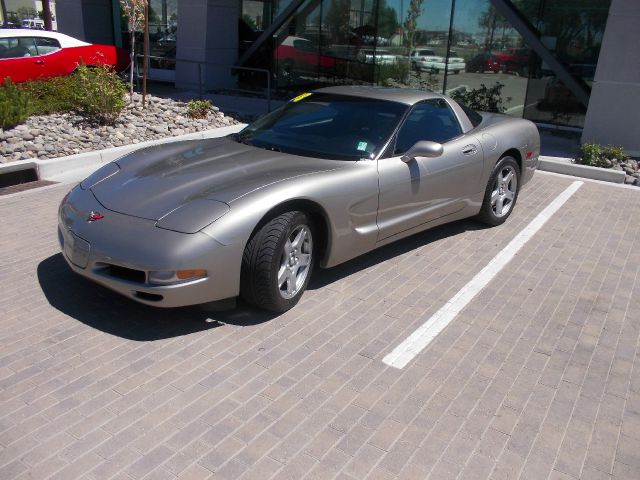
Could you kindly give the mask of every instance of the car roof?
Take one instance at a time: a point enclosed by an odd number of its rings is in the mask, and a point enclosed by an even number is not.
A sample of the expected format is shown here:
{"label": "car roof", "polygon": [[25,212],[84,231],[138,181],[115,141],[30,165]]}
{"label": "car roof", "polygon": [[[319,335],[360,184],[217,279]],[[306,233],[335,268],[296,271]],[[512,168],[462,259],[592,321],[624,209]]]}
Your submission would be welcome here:
{"label": "car roof", "polygon": [[71,47],[91,45],[90,44],[61,33],[44,30],[24,29],[0,29],[0,38],[17,37],[39,37],[52,38],[58,40],[62,47],[66,48]]}
{"label": "car roof", "polygon": [[435,98],[444,98],[442,94],[413,89],[397,88],[370,86],[334,86],[317,89],[315,92],[320,93],[326,93],[371,98],[402,103],[408,105],[413,105],[424,100]]}

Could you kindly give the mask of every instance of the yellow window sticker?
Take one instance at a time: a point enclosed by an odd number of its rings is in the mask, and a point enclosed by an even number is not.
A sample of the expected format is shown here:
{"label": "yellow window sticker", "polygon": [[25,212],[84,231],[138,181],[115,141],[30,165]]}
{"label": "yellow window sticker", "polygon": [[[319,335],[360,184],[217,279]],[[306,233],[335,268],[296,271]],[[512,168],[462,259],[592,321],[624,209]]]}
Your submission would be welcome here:
{"label": "yellow window sticker", "polygon": [[313,93],[308,92],[307,93],[303,93],[295,97],[290,101],[294,102],[297,102],[311,95]]}

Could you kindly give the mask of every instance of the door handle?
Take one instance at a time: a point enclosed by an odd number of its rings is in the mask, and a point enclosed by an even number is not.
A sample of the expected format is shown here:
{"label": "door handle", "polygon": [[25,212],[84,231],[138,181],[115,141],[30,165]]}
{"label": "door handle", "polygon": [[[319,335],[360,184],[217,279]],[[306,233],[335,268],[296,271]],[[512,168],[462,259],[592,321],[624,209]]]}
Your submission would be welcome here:
{"label": "door handle", "polygon": [[473,145],[468,145],[463,148],[462,153],[465,155],[472,155],[476,153],[477,152],[477,148]]}
{"label": "door handle", "polygon": [[43,60],[35,60],[34,63],[40,65],[42,65],[46,62]]}

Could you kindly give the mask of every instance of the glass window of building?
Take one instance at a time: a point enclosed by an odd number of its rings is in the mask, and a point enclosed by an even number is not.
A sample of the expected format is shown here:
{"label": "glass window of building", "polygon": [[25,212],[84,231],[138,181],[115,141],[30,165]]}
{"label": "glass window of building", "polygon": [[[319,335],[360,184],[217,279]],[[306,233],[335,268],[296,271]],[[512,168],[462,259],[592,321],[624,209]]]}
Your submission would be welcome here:
{"label": "glass window of building", "polygon": [[[320,86],[338,84],[369,84],[422,89],[448,93],[501,85],[499,94],[503,110],[510,115],[521,116],[538,122],[582,127],[586,109],[529,46],[519,32],[506,20],[489,0],[308,0],[301,5],[270,40],[261,47],[247,65],[269,69],[273,72],[275,88],[289,93]],[[586,91],[590,91],[611,0],[512,0],[513,4],[545,46],[584,87]],[[290,3],[283,0],[243,0],[242,13],[240,51],[246,51],[245,44],[249,45]]]}

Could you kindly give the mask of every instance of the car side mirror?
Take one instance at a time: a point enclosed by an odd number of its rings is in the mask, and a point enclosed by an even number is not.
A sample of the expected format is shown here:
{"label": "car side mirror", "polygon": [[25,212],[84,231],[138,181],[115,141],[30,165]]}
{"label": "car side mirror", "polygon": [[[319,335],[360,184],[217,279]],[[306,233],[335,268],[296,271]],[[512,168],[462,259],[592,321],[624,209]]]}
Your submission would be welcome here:
{"label": "car side mirror", "polygon": [[418,157],[427,157],[432,158],[441,156],[443,153],[443,148],[442,144],[436,142],[430,141],[418,141],[406,152],[401,156],[401,160],[406,163]]}

